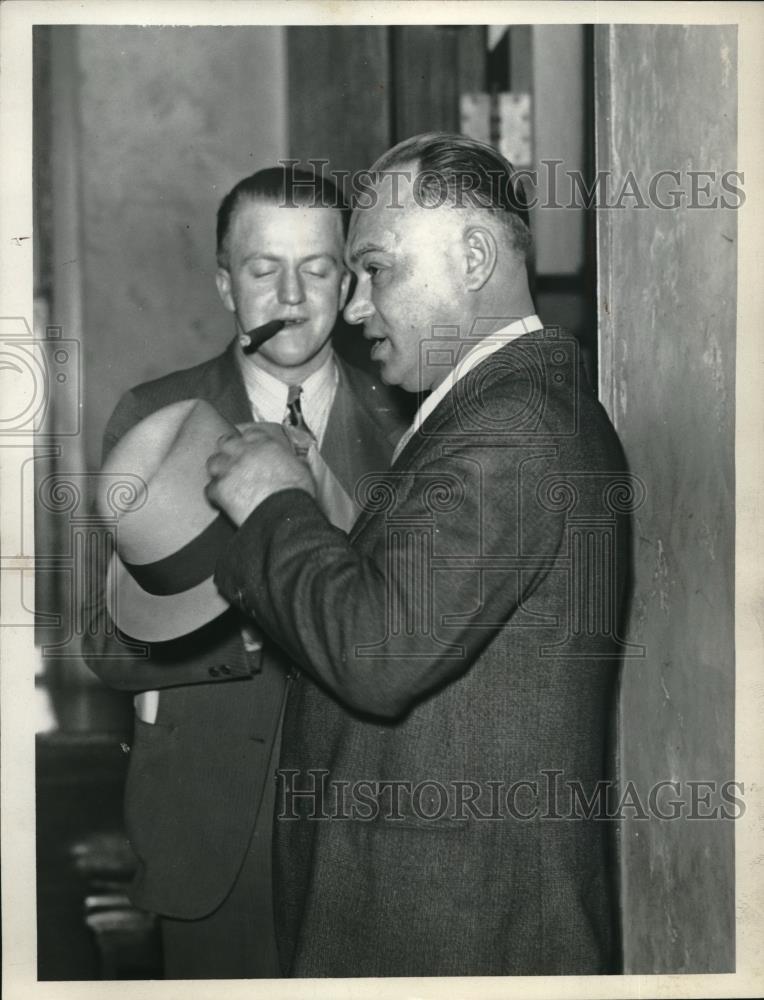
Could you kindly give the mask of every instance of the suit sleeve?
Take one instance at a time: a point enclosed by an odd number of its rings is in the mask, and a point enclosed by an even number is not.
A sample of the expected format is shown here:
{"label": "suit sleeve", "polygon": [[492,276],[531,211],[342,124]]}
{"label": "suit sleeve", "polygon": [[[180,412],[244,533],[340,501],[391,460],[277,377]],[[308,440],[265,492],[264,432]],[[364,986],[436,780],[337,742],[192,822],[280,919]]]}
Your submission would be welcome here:
{"label": "suit sleeve", "polygon": [[549,464],[529,462],[521,449],[472,446],[461,448],[440,445],[413,472],[389,473],[394,504],[388,516],[377,514],[352,540],[332,527],[307,492],[287,489],[266,499],[244,522],[217,565],[216,581],[222,593],[258,621],[303,669],[354,710],[389,718],[400,717],[420,699],[467,671],[485,646],[547,574],[562,543],[562,522],[536,503],[536,485]]}
{"label": "suit sleeve", "polygon": [[[249,676],[260,668],[260,653],[244,654],[243,648],[236,650],[237,656],[221,656],[221,643],[208,638],[206,649],[197,644],[189,650],[180,643],[144,644],[119,633],[109,614],[106,604],[106,576],[108,557],[107,529],[104,529],[97,559],[88,572],[87,586],[81,600],[82,619],[85,627],[81,645],[81,653],[87,666],[108,686],[122,691],[135,692],[196,683],[221,683]],[[103,456],[104,461],[114,446],[127,431],[156,408],[142,403],[134,392],[128,392],[119,402],[109,421],[104,435]]]}

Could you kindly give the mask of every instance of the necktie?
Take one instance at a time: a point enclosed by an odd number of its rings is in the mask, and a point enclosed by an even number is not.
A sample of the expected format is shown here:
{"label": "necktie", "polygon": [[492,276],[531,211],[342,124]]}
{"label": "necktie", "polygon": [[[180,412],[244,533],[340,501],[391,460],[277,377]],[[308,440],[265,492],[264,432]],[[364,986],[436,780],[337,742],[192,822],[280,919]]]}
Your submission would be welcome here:
{"label": "necktie", "polygon": [[296,453],[304,457],[308,452],[310,448],[316,441],[315,437],[309,428],[303,416],[300,397],[303,391],[302,386],[291,384],[288,388],[287,405],[287,411],[282,422],[285,426],[293,428],[297,433],[292,436],[292,443]]}
{"label": "necktie", "polygon": [[358,509],[322,458],[318,450],[316,439],[307,424],[302,413],[300,398],[302,391],[302,386],[289,385],[287,400],[287,411],[283,421],[284,425],[295,429],[299,434],[291,436],[292,445],[296,453],[305,460],[313,476],[316,486],[319,505],[332,523],[348,533],[357,516]]}
{"label": "necktie", "polygon": [[300,398],[303,390],[301,385],[290,385],[288,388],[287,405],[287,412],[283,421],[293,427],[299,428],[309,432],[309,429],[303,416]]}

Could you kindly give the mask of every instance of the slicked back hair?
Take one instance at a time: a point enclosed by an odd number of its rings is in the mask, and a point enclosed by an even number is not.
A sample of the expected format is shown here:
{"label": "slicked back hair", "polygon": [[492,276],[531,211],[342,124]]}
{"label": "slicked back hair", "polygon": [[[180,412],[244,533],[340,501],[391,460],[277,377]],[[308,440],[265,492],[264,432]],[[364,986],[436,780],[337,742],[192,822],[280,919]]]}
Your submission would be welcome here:
{"label": "slicked back hair", "polygon": [[447,133],[424,133],[406,139],[382,155],[371,168],[371,173],[380,173],[414,165],[414,196],[423,206],[456,205],[489,211],[504,224],[516,252],[526,259],[530,255],[531,241],[528,210],[522,186],[514,177],[514,167],[494,147],[462,135]]}
{"label": "slicked back hair", "polygon": [[237,210],[245,202],[256,200],[264,201],[287,207],[305,206],[310,207],[325,207],[337,209],[341,216],[343,235],[347,234],[349,219],[349,211],[341,193],[331,180],[318,173],[296,169],[290,164],[264,168],[239,181],[223,199],[217,213],[216,243],[217,262],[219,266],[227,269],[230,265],[228,241],[231,227]]}

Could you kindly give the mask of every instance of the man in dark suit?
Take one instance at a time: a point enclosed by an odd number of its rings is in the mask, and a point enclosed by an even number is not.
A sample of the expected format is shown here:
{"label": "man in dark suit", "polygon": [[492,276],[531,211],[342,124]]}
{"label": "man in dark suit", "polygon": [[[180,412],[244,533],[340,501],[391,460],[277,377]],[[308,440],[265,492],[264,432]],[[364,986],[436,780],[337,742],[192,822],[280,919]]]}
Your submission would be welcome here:
{"label": "man in dark suit", "polygon": [[[530,235],[508,162],[488,146],[458,136],[428,135],[405,141],[378,161],[376,179],[353,216],[346,253],[358,283],[345,317],[363,325],[384,382],[429,393],[396,451],[390,474],[361,483],[367,503],[349,537],[333,529],[313,499],[311,479],[277,439],[254,426],[240,439],[226,438],[210,461],[208,495],[241,527],[217,564],[218,589],[282,644],[302,670],[293,680],[285,717],[276,841],[277,923],[284,962],[294,976],[595,974],[618,971],[618,922],[607,808],[593,801],[609,773],[608,741],[619,650],[617,623],[627,566],[623,517],[630,485],[615,432],[584,378],[572,340],[535,317],[525,268]],[[273,473],[254,486],[248,469],[264,463]]]}
{"label": "man in dark suit", "polygon": [[[233,610],[181,640],[150,645],[147,657],[131,657],[107,618],[103,577],[90,610],[91,628],[83,646],[87,663],[108,685],[137,693],[135,730],[126,793],[126,825],[139,864],[131,895],[135,905],[162,915],[166,978],[275,977],[281,975],[273,928],[271,872],[271,838],[280,723],[290,663],[276,645],[262,640],[255,623]],[[350,277],[343,264],[344,220],[340,197],[332,183],[278,167],[244,178],[223,200],[217,217],[218,289],[224,305],[234,315],[239,335],[220,357],[132,389],[119,401],[105,432],[104,457],[131,427],[161,407],[192,397],[207,400],[234,425],[259,420],[279,422],[289,414],[288,397],[299,386],[302,417],[317,441],[323,459],[351,498],[358,478],[371,469],[385,469],[403,425],[390,392],[335,356],[330,335],[346,298]],[[285,328],[253,354],[244,355],[245,332],[275,319],[285,321]]]}

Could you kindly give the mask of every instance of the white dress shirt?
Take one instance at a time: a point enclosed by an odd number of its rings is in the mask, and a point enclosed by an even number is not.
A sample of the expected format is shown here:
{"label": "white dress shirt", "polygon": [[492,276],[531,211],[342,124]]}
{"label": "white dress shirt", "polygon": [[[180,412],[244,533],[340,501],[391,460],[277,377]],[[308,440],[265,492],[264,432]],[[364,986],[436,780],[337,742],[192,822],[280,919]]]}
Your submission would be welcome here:
{"label": "white dress shirt", "polygon": [[[321,447],[336,393],[339,377],[334,355],[330,354],[322,366],[303,380],[300,401],[302,413],[308,427]],[[239,362],[254,421],[282,422],[287,414],[287,398],[289,386],[247,359],[240,353]]]}
{"label": "white dress shirt", "polygon": [[[239,351],[237,358],[249,401],[253,420],[281,423],[287,414],[287,397],[289,386],[250,361]],[[339,377],[334,355],[330,354],[325,363],[302,382],[301,407],[306,424],[317,440],[317,446],[321,446],[336,393]],[[136,713],[145,722],[156,723],[159,703],[159,691],[140,692],[134,699]],[[244,622],[241,629],[244,648],[251,652],[260,648],[262,644],[258,632]],[[321,459],[314,455],[313,460],[317,464]]]}
{"label": "white dress shirt", "polygon": [[416,413],[412,422],[397,444],[392,460],[393,465],[404,448],[424,422],[451,390],[457,382],[483,360],[510,342],[525,334],[543,330],[543,324],[536,314],[519,319],[480,340],[470,349],[445,378],[426,398]]}

